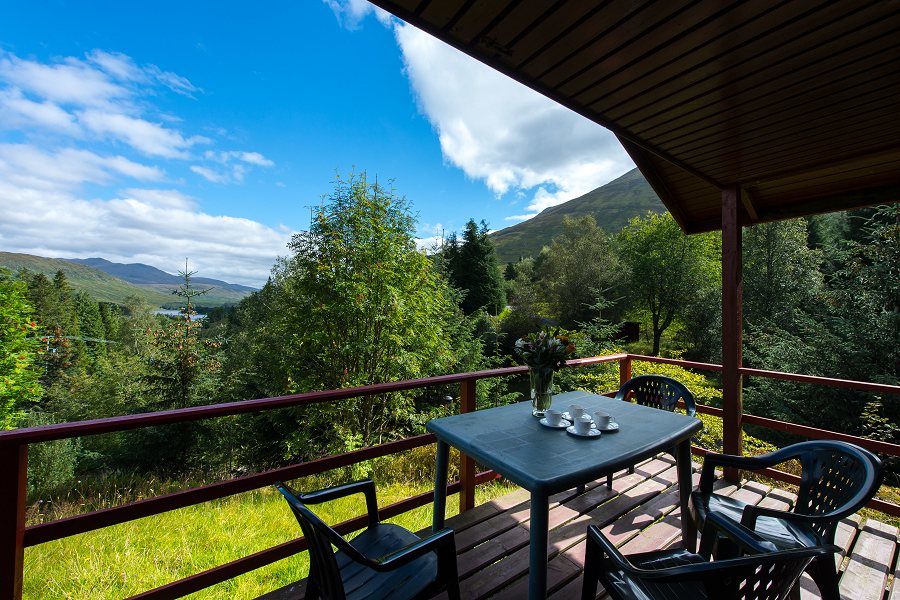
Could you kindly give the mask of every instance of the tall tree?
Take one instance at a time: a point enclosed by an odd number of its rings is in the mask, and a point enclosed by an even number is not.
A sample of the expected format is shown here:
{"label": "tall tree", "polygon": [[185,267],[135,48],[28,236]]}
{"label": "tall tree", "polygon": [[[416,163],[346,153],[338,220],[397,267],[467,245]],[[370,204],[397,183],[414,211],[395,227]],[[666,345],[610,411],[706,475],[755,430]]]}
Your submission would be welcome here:
{"label": "tall tree", "polygon": [[487,222],[481,221],[480,226],[471,218],[467,223],[463,235],[463,240],[460,245],[454,232],[450,237],[445,250],[449,275],[454,286],[463,291],[464,295],[461,306],[465,314],[471,314],[480,309],[486,310],[489,314],[496,315],[504,308],[506,301],[504,280],[497,261],[494,245],[488,234]]}
{"label": "tall tree", "polygon": [[549,246],[545,248],[536,267],[538,281],[550,311],[563,327],[571,329],[582,323],[590,322],[598,316],[598,308],[601,304],[611,309],[609,302],[597,302],[618,284],[621,272],[621,264],[608,236],[597,224],[593,216],[587,215],[576,220],[568,217],[564,219],[564,232],[552,240]]}
{"label": "tall tree", "polygon": [[[324,204],[315,211],[309,231],[295,235],[289,245],[292,254],[274,269],[273,280],[278,309],[273,329],[283,353],[288,357],[287,378],[292,392],[355,386],[420,377],[453,369],[458,356],[451,331],[456,325],[456,298],[429,258],[416,249],[413,237],[415,225],[406,200],[378,184],[369,182],[365,173],[338,180]],[[384,436],[401,433],[411,415],[410,395],[395,394],[357,399],[338,406],[316,406],[319,430],[311,423],[304,435],[332,439],[332,446],[352,447],[377,441]],[[314,442],[299,440],[297,446]]]}
{"label": "tall tree", "polygon": [[718,238],[707,234],[685,235],[669,213],[657,214],[651,212],[645,217],[634,217],[619,234],[618,241],[621,255],[629,271],[627,278],[627,290],[636,305],[649,312],[653,338],[652,355],[659,355],[661,336],[683,312],[701,288],[714,285],[719,279]]}
{"label": "tall tree", "polygon": [[0,268],[0,430],[13,428],[17,425],[25,409],[41,398],[42,390],[39,381],[41,370],[38,359],[39,345],[34,336],[38,325],[32,320],[32,309],[26,298],[27,289],[24,283],[12,278],[8,271]]}
{"label": "tall tree", "polygon": [[745,228],[743,236],[743,279],[744,321],[760,327],[768,322],[783,328],[789,327],[796,312],[800,310],[809,309],[824,287],[821,271],[821,251],[811,249],[808,245],[808,229],[804,219],[792,219]]}

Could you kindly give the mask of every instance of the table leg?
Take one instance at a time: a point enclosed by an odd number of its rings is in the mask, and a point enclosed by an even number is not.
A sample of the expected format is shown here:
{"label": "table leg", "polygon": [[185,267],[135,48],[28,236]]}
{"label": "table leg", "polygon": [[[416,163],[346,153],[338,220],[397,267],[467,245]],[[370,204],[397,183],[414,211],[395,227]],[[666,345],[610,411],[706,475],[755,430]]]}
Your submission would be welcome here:
{"label": "table leg", "polygon": [[691,440],[688,438],[676,446],[677,474],[678,478],[682,527],[682,537],[684,546],[689,552],[694,552],[696,548],[697,530],[689,509],[689,501],[692,488]]}
{"label": "table leg", "polygon": [[547,590],[548,544],[549,510],[549,498],[546,494],[533,492],[531,497],[530,520],[530,549],[529,572],[529,591],[528,596],[529,600],[542,600],[546,598]]}
{"label": "table leg", "polygon": [[435,477],[433,515],[433,531],[436,532],[444,528],[447,487],[448,468],[449,456],[449,445],[443,441],[437,440],[437,447]]}

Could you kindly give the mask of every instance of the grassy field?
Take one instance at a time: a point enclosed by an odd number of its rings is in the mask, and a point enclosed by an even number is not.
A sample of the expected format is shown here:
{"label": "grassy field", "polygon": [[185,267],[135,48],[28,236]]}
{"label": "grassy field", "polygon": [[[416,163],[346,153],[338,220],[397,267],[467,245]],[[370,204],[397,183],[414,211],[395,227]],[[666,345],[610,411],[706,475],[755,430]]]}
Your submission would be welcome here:
{"label": "grassy field", "polygon": [[[116,599],[132,595],[202,571],[298,537],[300,529],[285,501],[273,487],[222,499],[47,543],[26,549],[24,597],[31,599]],[[303,553],[194,594],[190,598],[252,598],[307,576],[308,568],[307,554]],[[365,513],[365,501],[360,496],[330,503],[315,510],[330,524]],[[431,489],[429,484],[394,483],[378,487],[379,505],[383,506]],[[428,505],[389,520],[415,531],[430,526],[433,507]],[[495,483],[477,487],[478,504],[507,493],[514,488]],[[62,511],[57,507],[54,518],[83,512],[83,507],[73,505]],[[295,484],[298,489],[316,489],[322,481],[303,481]],[[448,502],[447,516],[454,515],[458,508],[453,496]]]}

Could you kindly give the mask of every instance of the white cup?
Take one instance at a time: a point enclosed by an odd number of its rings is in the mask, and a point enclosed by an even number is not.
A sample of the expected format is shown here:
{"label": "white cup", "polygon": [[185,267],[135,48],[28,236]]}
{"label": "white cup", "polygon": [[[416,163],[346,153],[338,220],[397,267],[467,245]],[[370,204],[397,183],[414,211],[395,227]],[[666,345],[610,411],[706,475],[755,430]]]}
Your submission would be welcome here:
{"label": "white cup", "polygon": [[594,420],[595,426],[599,429],[603,430],[608,428],[611,422],[612,418],[609,414],[602,411],[598,411],[594,413]]}
{"label": "white cup", "polygon": [[544,414],[547,423],[554,426],[559,425],[562,419],[562,413],[559,411],[551,408],[546,410]]}
{"label": "white cup", "polygon": [[569,414],[573,420],[577,420],[580,417],[585,414],[585,409],[581,405],[575,404],[571,404],[569,407]]}
{"label": "white cup", "polygon": [[590,415],[584,414],[574,420],[574,425],[576,433],[582,435],[586,435],[590,432],[592,425],[592,420]]}

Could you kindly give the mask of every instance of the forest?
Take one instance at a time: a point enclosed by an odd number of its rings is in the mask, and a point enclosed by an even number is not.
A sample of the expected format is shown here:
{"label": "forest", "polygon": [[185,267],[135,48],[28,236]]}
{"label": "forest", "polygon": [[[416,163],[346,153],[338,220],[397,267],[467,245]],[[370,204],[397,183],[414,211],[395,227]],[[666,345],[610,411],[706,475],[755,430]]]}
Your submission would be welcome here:
{"label": "forest", "polygon": [[[685,236],[669,214],[635,217],[620,232],[608,233],[591,216],[566,220],[564,230],[536,255],[500,266],[485,222],[468,221],[464,230],[424,253],[415,247],[416,220],[407,199],[359,174],[340,179],[314,215],[309,230],[295,235],[264,286],[237,305],[210,310],[206,319],[191,319],[205,292],[186,271],[175,294],[182,304],[181,317],[157,316],[137,297],[122,305],[99,302],[71,288],[62,272],[52,278],[26,271],[0,273],[0,428],[6,429],[386,382],[516,364],[511,347],[521,335],[547,327],[564,331],[576,342],[578,357],[624,351],[720,363],[721,240],[715,233]],[[895,204],[754,226],[744,230],[744,364],[751,367],[897,385],[900,360],[900,205]],[[29,501],[53,496],[74,483],[115,474],[173,480],[219,478],[342,452],[422,432],[426,420],[449,412],[458,389],[428,389],[35,445],[29,454]],[[748,413],[895,442],[900,441],[897,398],[770,380],[745,380],[744,407]],[[595,368],[560,372],[558,387],[607,392],[617,387],[617,375]],[[480,406],[523,400],[521,380],[480,381],[478,390]],[[700,401],[715,405],[720,399],[715,379],[679,370]],[[747,428],[747,432],[774,446],[793,441],[781,433]],[[638,339],[625,339],[625,322],[639,324]]]}

